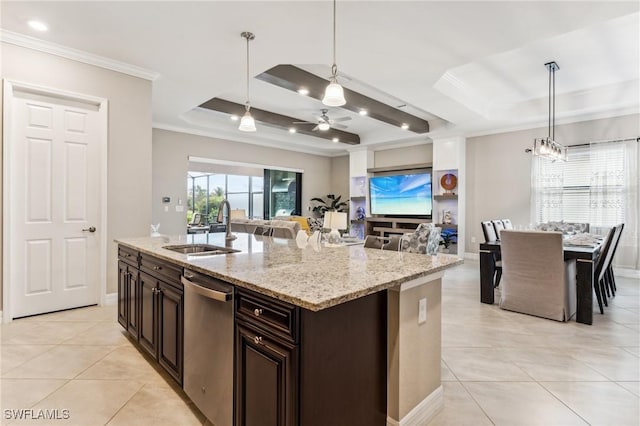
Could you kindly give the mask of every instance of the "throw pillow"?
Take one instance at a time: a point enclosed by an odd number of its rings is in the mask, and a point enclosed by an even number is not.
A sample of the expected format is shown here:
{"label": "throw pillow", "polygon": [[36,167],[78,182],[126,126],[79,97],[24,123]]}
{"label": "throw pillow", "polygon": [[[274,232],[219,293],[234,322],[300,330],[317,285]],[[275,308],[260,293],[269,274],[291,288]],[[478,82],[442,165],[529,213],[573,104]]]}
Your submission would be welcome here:
{"label": "throw pillow", "polygon": [[300,225],[300,229],[305,231],[306,233],[310,235],[311,234],[309,225],[308,221],[306,217],[298,216],[291,216],[289,220],[291,221],[298,222]]}
{"label": "throw pillow", "polygon": [[323,226],[323,219],[321,218],[314,218],[308,217],[310,218],[307,218],[308,225],[310,229],[311,232],[320,231],[321,233]]}

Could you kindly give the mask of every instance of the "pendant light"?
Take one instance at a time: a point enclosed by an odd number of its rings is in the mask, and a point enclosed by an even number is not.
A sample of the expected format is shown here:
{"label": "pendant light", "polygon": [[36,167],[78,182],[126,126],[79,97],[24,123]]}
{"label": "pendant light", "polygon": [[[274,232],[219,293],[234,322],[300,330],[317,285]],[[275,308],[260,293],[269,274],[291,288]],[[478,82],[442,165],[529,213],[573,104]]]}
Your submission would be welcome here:
{"label": "pendant light", "polygon": [[561,144],[555,141],[555,71],[559,70],[559,67],[555,61],[550,62],[545,64],[545,65],[549,71],[549,104],[548,127],[548,136],[545,138],[538,138],[534,139],[533,155],[547,158],[553,161],[559,160],[563,161],[567,161],[567,148]]}
{"label": "pendant light", "polygon": [[330,78],[330,83],[326,88],[322,103],[328,106],[333,106],[333,107],[345,105],[346,101],[344,95],[344,91],[341,85],[337,83],[336,47],[336,0],[333,0],[333,62],[331,70],[332,74]]}
{"label": "pendant light", "polygon": [[254,34],[250,32],[242,32],[241,36],[246,39],[246,92],[245,113],[241,119],[239,127],[239,131],[250,132],[255,132],[256,130],[255,121],[250,112],[249,83],[249,42],[255,38]]}

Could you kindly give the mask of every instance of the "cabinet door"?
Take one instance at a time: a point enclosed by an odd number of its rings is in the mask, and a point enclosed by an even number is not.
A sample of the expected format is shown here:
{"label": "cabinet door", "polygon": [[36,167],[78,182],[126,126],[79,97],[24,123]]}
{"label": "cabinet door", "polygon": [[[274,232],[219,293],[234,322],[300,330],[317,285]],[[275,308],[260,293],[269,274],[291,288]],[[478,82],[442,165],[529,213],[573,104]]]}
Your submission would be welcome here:
{"label": "cabinet door", "polygon": [[157,308],[156,297],[158,281],[146,273],[140,272],[138,285],[139,289],[139,296],[140,302],[138,306],[140,310],[139,317],[139,344],[157,360]]}
{"label": "cabinet door", "polygon": [[182,384],[183,360],[183,355],[182,351],[183,345],[183,293],[176,289],[160,281],[159,292],[159,321],[158,326],[159,342],[159,349],[158,358],[159,362],[167,371],[171,375],[175,378],[178,383]]}
{"label": "cabinet door", "polygon": [[298,363],[296,346],[287,342],[273,339],[250,328],[238,324],[236,339],[236,404],[236,425],[241,426],[291,426],[297,424],[297,371]]}
{"label": "cabinet door", "polygon": [[128,321],[127,315],[128,315],[127,299],[128,295],[127,287],[128,275],[128,267],[123,261],[118,261],[118,321],[126,330]]}
{"label": "cabinet door", "polygon": [[139,271],[129,265],[128,270],[128,290],[127,329],[131,336],[138,340],[139,334],[139,311],[138,307],[140,302],[139,294],[140,290],[139,283]]}

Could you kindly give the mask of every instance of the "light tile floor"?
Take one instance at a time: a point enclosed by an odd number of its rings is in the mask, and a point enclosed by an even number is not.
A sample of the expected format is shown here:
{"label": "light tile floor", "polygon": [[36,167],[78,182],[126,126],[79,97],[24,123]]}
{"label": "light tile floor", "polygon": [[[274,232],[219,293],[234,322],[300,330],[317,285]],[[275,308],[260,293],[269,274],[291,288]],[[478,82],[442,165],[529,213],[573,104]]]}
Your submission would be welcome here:
{"label": "light tile floor", "polygon": [[[463,265],[447,272],[443,281],[443,336],[442,373],[445,407],[428,425],[609,425],[640,425],[640,279],[618,278],[618,292],[603,316],[595,312],[593,326],[557,322],[500,310],[497,305],[490,306],[479,303],[478,263],[468,261]],[[116,306],[81,309],[22,319],[0,327],[1,341],[0,424],[147,425],[207,425],[206,420],[168,376],[161,369],[153,367],[145,356],[132,345],[116,320]],[[68,409],[69,418],[58,420],[13,420],[8,409],[58,410],[59,417]]]}

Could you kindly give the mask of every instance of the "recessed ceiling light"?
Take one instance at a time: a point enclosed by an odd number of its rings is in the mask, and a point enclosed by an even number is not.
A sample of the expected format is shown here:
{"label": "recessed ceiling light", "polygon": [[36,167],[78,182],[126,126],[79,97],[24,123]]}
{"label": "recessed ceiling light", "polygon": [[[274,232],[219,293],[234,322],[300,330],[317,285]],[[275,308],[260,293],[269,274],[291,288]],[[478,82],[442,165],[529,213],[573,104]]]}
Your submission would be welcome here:
{"label": "recessed ceiling light", "polygon": [[34,20],[30,20],[29,22],[28,20],[28,25],[33,29],[37,31],[43,32],[48,30],[48,29],[47,25],[42,22]]}
{"label": "recessed ceiling light", "polygon": [[231,115],[230,118],[233,121],[238,121],[239,117],[238,115]]}
{"label": "recessed ceiling light", "polygon": [[296,128],[292,127],[290,128],[289,129],[289,133],[296,133]]}
{"label": "recessed ceiling light", "polygon": [[336,143],[339,142],[339,138],[335,137],[333,139],[332,137],[332,142]]}
{"label": "recessed ceiling light", "polygon": [[309,90],[306,88],[302,87],[298,89],[297,92],[302,95],[305,96],[309,94]]}
{"label": "recessed ceiling light", "polygon": [[366,116],[368,113],[369,112],[365,109],[361,109],[360,108],[359,113],[362,116]]}
{"label": "recessed ceiling light", "polygon": [[402,122],[401,129],[406,130],[408,130],[409,129],[409,125],[407,123],[403,123]]}

